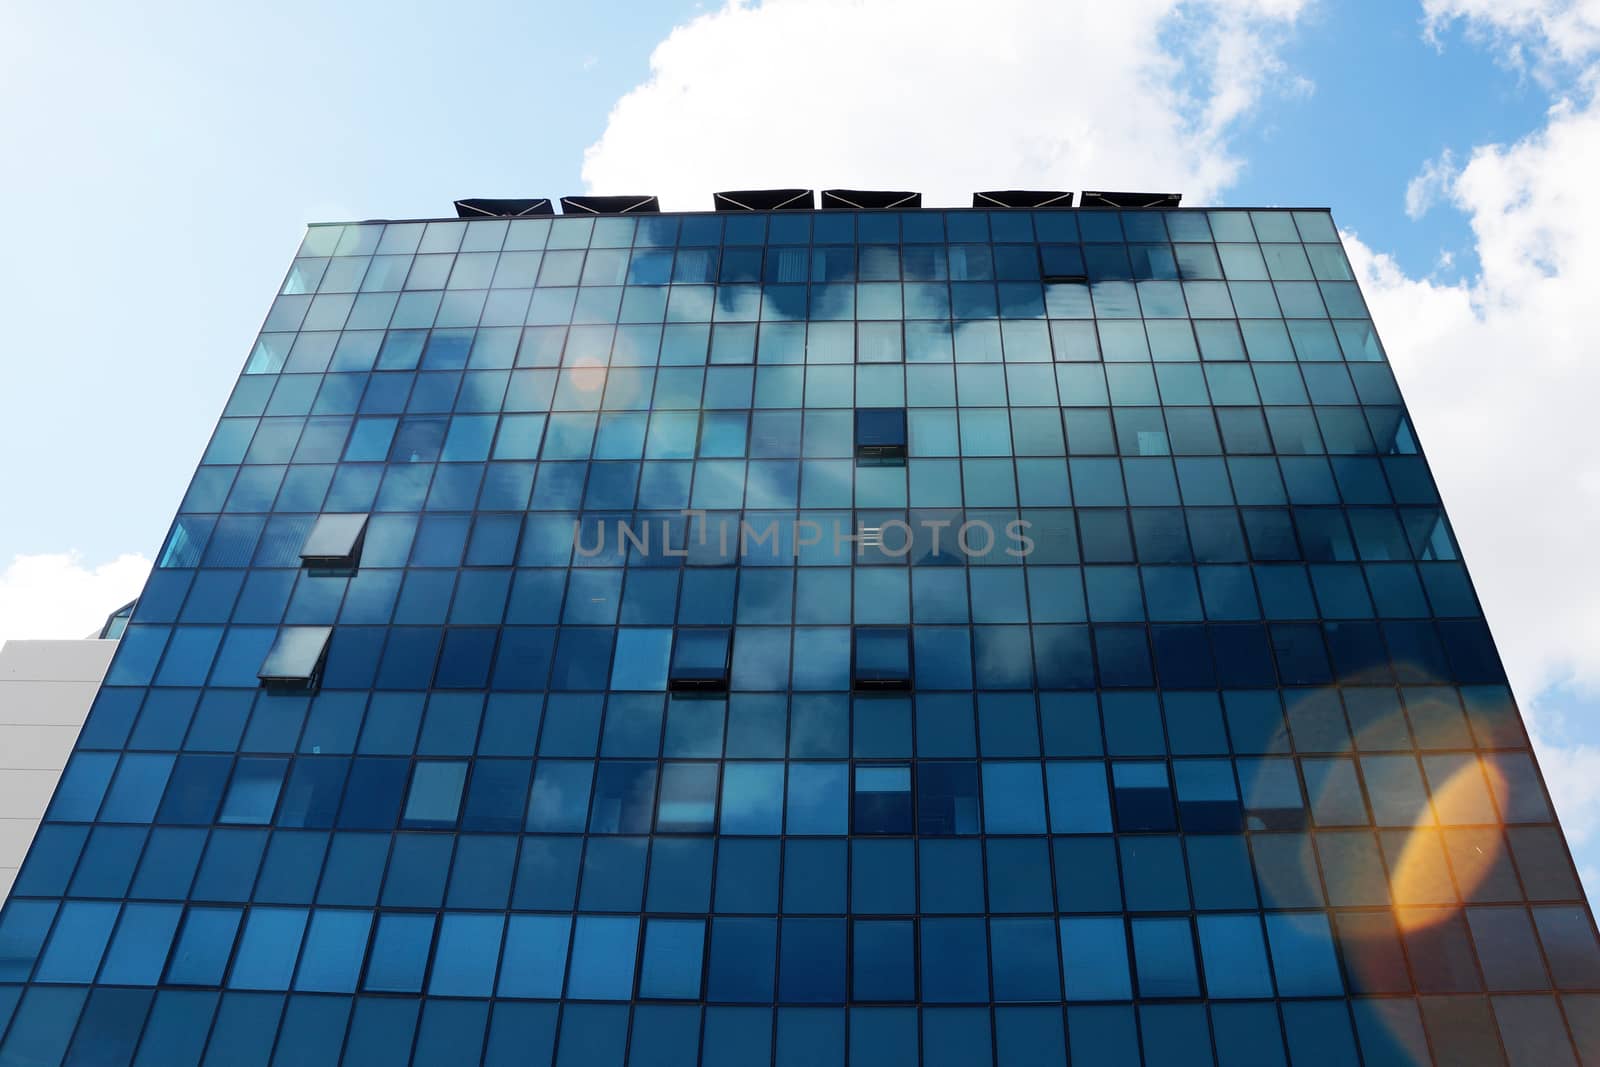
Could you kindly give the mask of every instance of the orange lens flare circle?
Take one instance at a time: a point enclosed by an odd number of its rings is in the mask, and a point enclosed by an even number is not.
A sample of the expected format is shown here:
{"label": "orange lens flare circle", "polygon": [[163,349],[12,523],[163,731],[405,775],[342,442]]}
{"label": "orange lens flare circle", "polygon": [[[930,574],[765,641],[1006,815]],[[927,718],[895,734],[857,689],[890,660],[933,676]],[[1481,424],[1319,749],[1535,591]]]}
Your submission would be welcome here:
{"label": "orange lens flare circle", "polygon": [[[1495,763],[1477,757],[1464,762],[1433,794],[1432,810],[1421,811],[1391,873],[1395,900],[1414,899],[1417,890],[1434,879],[1437,853],[1434,811],[1444,813],[1479,806],[1487,785],[1489,796],[1503,798],[1509,793],[1508,779]],[[1458,894],[1462,900],[1470,900],[1494,867],[1499,857],[1500,847],[1476,847],[1457,851],[1450,856]],[[1402,931],[1420,930],[1436,924],[1458,912],[1458,908],[1397,908],[1396,915]]]}

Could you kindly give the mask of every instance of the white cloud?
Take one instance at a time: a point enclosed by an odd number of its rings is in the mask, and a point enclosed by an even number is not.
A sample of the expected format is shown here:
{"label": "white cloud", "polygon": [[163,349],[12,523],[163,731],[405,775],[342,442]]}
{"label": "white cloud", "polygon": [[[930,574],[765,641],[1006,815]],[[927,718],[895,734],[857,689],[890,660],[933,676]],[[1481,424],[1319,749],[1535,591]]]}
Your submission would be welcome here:
{"label": "white cloud", "polygon": [[12,639],[83,638],[97,632],[109,614],[139,595],[150,569],[151,561],[137,554],[126,554],[98,566],[87,566],[76,553],[17,555],[0,574],[0,642]]}
{"label": "white cloud", "polygon": [[1559,69],[1583,62],[1600,46],[1600,0],[1423,0],[1426,31],[1436,41],[1440,31],[1457,20],[1465,23],[1470,33],[1493,40],[1503,51],[1503,59],[1515,68],[1530,71],[1546,82],[1559,73]]}
{"label": "white cloud", "polygon": [[651,55],[651,78],[616,103],[603,135],[586,153],[583,177],[599,193],[653,192],[672,208],[704,208],[714,190],[787,186],[920,189],[931,206],[966,204],[973,190],[1014,187],[1178,190],[1200,201],[1211,200],[1234,179],[1242,163],[1229,150],[1226,135],[1272,81],[1304,88],[1282,74],[1272,40],[1292,23],[1307,0],[1128,0],[1114,6],[997,0],[981,5],[951,0],[768,0],[759,6],[735,0],[678,28]]}
{"label": "white cloud", "polygon": [[1405,194],[1405,207],[1407,216],[1413,219],[1419,219],[1441,199],[1447,198],[1458,173],[1453,153],[1447,148],[1440,156],[1427,162],[1419,173],[1408,183]]}

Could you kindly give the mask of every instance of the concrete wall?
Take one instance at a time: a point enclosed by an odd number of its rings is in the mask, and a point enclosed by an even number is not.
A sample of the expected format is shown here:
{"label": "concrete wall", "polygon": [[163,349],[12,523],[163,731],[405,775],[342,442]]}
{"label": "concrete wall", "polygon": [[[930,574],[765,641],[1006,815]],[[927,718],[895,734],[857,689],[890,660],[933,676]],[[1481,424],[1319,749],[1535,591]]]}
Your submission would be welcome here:
{"label": "concrete wall", "polygon": [[13,640],[0,647],[0,902],[8,894],[118,643],[110,640]]}

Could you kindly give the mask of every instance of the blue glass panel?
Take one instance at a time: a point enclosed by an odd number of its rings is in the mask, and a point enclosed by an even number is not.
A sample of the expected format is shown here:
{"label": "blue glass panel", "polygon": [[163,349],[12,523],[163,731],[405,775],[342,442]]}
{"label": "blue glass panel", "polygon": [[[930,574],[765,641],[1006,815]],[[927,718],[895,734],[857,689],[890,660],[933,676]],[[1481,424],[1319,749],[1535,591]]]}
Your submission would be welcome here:
{"label": "blue glass panel", "polygon": [[1035,762],[989,762],[982,764],[984,804],[984,830],[989,833],[1042,833],[1045,829],[1044,799],[1039,764]]}
{"label": "blue glass panel", "polygon": [[924,919],[920,925],[922,983],[920,988],[925,1002],[987,1001],[989,995],[986,962],[987,942],[984,919],[969,919]]}
{"label": "blue glass panel", "polygon": [[336,993],[354,993],[366,950],[373,916],[365,912],[317,909],[312,916],[295,981],[296,990]]}
{"label": "blue glass panel", "polygon": [[1254,915],[1203,915],[1196,919],[1208,994],[1214,998],[1259,998],[1272,996],[1272,982],[1267,968],[1265,947],[1259,918]]}
{"label": "blue glass panel", "polygon": [[571,967],[568,985],[568,996],[575,999],[627,999],[632,995],[635,958],[640,922],[635,918],[611,918],[584,916],[577,920],[573,934]]}
{"label": "blue glass panel", "polygon": [[1062,958],[1066,997],[1070,1000],[1127,1000],[1132,996],[1123,919],[1118,918],[1075,918],[1060,920]]}
{"label": "blue glass panel", "polygon": [[737,1003],[770,1003],[773,997],[776,944],[776,922],[770,919],[720,917],[713,920],[706,994],[710,1000]]}
{"label": "blue glass panel", "polygon": [[156,985],[160,978],[183,909],[177,905],[131,903],[124,907],[121,920],[107,952],[100,979],[104,984],[141,985]]}
{"label": "blue glass panel", "polygon": [[990,924],[990,944],[993,962],[995,1000],[1014,1002],[1047,1002],[1061,999],[1060,966],[1057,959],[1053,923],[1047,918],[1030,919],[991,919]]}
{"label": "blue glass panel", "polygon": [[1137,919],[1132,922],[1132,933],[1139,992],[1142,997],[1194,997],[1200,994],[1199,981],[1194,956],[1193,939],[1187,919]]}
{"label": "blue glass panel", "polygon": [[240,940],[238,953],[228,979],[229,987],[238,989],[283,990],[288,989],[309,914],[305,909],[287,908],[256,908],[249,911]]}
{"label": "blue glass panel", "polygon": [[844,1001],[846,978],[845,921],[840,919],[783,919],[780,946],[779,1000],[792,1003],[835,1003]]}
{"label": "blue glass panel", "polygon": [[417,992],[421,990],[436,919],[430,915],[388,913],[380,917],[372,946],[364,986],[367,990],[386,992]]}
{"label": "blue glass panel", "polygon": [[167,982],[172,984],[214,986],[220,984],[241,919],[241,910],[232,908],[190,908],[167,970]]}

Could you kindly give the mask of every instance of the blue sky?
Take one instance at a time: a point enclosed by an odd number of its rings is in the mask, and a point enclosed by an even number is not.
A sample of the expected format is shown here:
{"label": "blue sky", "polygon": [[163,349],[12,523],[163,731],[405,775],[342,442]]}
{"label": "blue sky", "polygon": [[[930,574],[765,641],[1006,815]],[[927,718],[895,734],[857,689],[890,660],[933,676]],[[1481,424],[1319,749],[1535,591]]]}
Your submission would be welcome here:
{"label": "blue sky", "polygon": [[670,2],[591,5],[360,3],[69,5],[23,0],[0,7],[0,198],[8,206],[0,266],[0,637],[79,635],[138,587],[307,220],[443,216],[457,196],[659,192],[669,207],[707,207],[712,189],[786,183],[922,188],[937,205],[978,187],[1179,188],[1197,202],[1331,205],[1351,248],[1541,750],[1541,759],[1591,885],[1600,873],[1600,565],[1588,547],[1600,536],[1600,456],[1585,399],[1600,392],[1586,316],[1600,277],[1600,217],[1586,186],[1600,160],[1600,117],[1589,88],[1600,75],[1600,23],[1574,0],[1128,0],[1116,6],[993,0],[982,7],[945,0],[778,0],[730,7]]}

